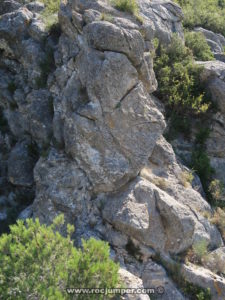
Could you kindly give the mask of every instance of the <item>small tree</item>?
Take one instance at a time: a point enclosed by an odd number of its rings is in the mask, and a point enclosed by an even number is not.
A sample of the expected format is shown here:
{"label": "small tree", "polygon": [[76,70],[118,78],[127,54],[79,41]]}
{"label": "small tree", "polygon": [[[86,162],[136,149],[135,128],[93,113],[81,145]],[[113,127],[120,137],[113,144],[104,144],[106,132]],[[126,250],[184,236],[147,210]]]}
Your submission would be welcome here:
{"label": "small tree", "polygon": [[[50,299],[54,300],[67,299],[71,299],[71,295],[67,295],[66,288],[103,288],[108,287],[113,288],[118,285],[118,272],[119,266],[109,259],[109,246],[102,241],[98,241],[92,238],[87,241],[83,241],[83,249],[76,249],[73,245],[71,238],[74,228],[71,224],[67,226],[67,237],[62,237],[58,231],[57,231],[64,222],[63,214],[56,218],[51,226],[41,225],[38,220],[27,219],[25,225],[23,221],[17,221],[17,224],[10,227],[11,231],[10,234],[3,234],[0,238],[0,291],[1,299],[5,300],[16,299]],[[103,295],[93,295],[88,295],[89,299],[103,299]],[[87,299],[87,295],[75,295],[76,299]]]}

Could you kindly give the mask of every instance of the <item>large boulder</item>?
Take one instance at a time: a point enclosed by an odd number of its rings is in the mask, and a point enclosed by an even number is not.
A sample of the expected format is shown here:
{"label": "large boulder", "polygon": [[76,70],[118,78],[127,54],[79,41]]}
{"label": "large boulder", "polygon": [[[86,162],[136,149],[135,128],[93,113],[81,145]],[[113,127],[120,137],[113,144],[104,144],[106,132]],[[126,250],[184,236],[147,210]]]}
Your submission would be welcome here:
{"label": "large boulder", "polygon": [[[121,232],[136,239],[142,244],[149,246],[159,252],[180,253],[189,248],[193,242],[202,239],[206,239],[213,246],[220,246],[222,243],[220,235],[214,226],[211,225],[205,220],[198,219],[195,212],[185,205],[180,203],[148,181],[142,178],[138,178],[128,186],[125,191],[115,195],[106,197],[103,212],[103,218]],[[215,236],[213,240],[213,235]]]}
{"label": "large boulder", "polygon": [[224,278],[219,276],[207,269],[191,264],[187,265],[182,265],[181,270],[181,274],[186,281],[195,285],[199,286],[204,289],[210,289],[211,295],[211,299],[214,300],[223,300],[225,297],[225,282]]}
{"label": "large boulder", "polygon": [[[89,177],[95,193],[113,191],[119,188],[138,174],[139,170],[145,165],[157,139],[162,133],[165,127],[165,123],[162,116],[147,91],[154,90],[154,84],[155,78],[151,63],[144,53],[144,41],[142,35],[135,29],[124,29],[105,21],[91,22],[84,27],[83,35],[78,39],[80,51],[76,56],[75,62],[66,73],[67,81],[63,81],[58,72],[56,74],[57,84],[51,89],[57,93],[56,113],[54,119],[54,134],[60,143],[64,140],[66,152],[74,158]],[[135,45],[132,44],[132,37],[136,39]],[[141,77],[147,79],[142,81]]]}
{"label": "large boulder", "polygon": [[[145,288],[144,287],[142,280],[125,269],[121,268],[119,270],[119,275],[122,282],[125,287],[125,289],[139,289],[140,291]],[[137,294],[133,293],[134,294],[131,293],[123,295],[123,299],[128,300],[148,300],[150,299],[148,295],[146,294],[140,294],[142,293]]]}

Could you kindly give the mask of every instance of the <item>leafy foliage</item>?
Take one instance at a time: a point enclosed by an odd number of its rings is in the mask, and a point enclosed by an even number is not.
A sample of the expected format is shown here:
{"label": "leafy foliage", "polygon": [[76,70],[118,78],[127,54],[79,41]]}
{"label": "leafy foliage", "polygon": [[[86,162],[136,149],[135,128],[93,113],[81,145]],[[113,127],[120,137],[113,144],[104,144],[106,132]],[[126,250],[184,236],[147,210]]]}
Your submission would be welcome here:
{"label": "leafy foliage", "polygon": [[200,81],[200,73],[203,68],[195,64],[194,65],[193,56],[191,50],[185,46],[177,35],[173,35],[171,43],[166,48],[160,44],[156,50],[155,65],[155,71],[159,86],[158,91],[158,95],[166,104],[169,109],[179,115],[186,116],[184,115],[203,113],[207,111],[209,107],[208,99],[205,96],[204,89]]}
{"label": "leafy foliage", "polygon": [[203,34],[199,32],[192,32],[186,31],[185,34],[185,45],[192,50],[193,55],[196,60],[205,61],[215,60],[212,52],[208,44],[207,43],[205,38]]}
{"label": "leafy foliage", "polygon": [[191,298],[189,299],[198,300],[211,300],[211,292],[209,288],[207,289],[202,289],[202,288],[195,285],[188,283],[190,282],[185,282],[185,285],[183,289],[184,294],[188,295]]}
{"label": "leafy foliage", "polygon": [[[61,227],[64,221],[63,214],[56,218],[51,226],[40,225],[39,220],[26,219],[26,226],[23,221],[17,221],[17,225],[12,225],[10,234],[3,234],[0,238],[0,291],[1,299],[50,299],[54,300],[67,299],[71,299],[71,296],[66,293],[66,288],[75,287],[82,288],[95,288],[116,287],[118,283],[118,270],[119,266],[109,259],[109,246],[105,243],[92,238],[87,241],[83,241],[83,249],[76,249],[73,245],[71,238],[74,228],[71,224],[67,226],[67,237],[62,237],[57,230]],[[90,299],[104,299],[99,295],[90,295]],[[86,295],[76,295],[76,299],[87,299]]]}
{"label": "leafy foliage", "polygon": [[190,29],[199,26],[213,31],[225,35],[225,0],[176,0],[177,3],[181,5],[184,15],[184,26]]}

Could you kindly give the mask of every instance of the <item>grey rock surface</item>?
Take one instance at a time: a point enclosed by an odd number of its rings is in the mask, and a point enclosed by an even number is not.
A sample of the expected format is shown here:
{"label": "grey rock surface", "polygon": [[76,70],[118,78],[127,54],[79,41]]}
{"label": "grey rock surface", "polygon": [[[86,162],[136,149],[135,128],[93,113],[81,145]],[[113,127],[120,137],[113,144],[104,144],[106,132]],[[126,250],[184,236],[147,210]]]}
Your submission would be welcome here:
{"label": "grey rock surface", "polygon": [[[80,246],[81,238],[97,237],[109,241],[114,258],[122,265],[120,273],[127,285],[132,288],[164,286],[165,290],[164,299],[184,299],[161,266],[151,262],[157,252],[178,255],[191,247],[194,242],[205,239],[212,249],[222,249],[223,244],[219,230],[205,218],[203,214],[212,212],[210,205],[204,199],[201,184],[197,177],[194,183],[186,182],[184,174],[190,171],[178,161],[172,147],[162,136],[166,126],[163,105],[152,94],[157,88],[153,62],[153,40],[156,36],[166,46],[175,32],[183,39],[182,12],[178,5],[168,0],[153,1],[139,0],[140,18],[114,8],[108,0],[73,0],[61,4],[59,12],[60,30],[47,31],[46,24],[40,14],[45,6],[39,2],[23,3],[24,1],[2,0],[0,10],[0,107],[1,111],[0,146],[0,221],[8,219],[7,208],[18,208],[19,218],[38,217],[42,223],[50,224],[56,215],[64,213],[66,221],[75,225],[76,233],[74,237],[76,245]],[[207,145],[211,158],[223,178],[224,168],[224,81],[225,75],[223,62],[206,62],[204,66],[203,80],[207,81],[221,112],[214,116],[213,130]],[[20,206],[18,199],[35,191],[34,203],[26,202],[27,208]],[[209,38],[214,46],[223,45],[222,37],[211,34]],[[125,299],[150,299],[147,295],[125,295]],[[204,277],[195,272],[197,282],[205,288]],[[215,55],[223,55],[215,47]],[[216,282],[222,279],[216,276]]]}

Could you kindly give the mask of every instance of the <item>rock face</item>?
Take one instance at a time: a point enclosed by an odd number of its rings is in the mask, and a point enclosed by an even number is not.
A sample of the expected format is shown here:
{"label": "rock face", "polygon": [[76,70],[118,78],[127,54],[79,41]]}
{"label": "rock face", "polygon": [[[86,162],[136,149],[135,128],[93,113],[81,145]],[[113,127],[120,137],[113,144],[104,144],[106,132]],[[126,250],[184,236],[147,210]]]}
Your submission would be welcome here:
{"label": "rock face", "polygon": [[216,173],[216,177],[225,183],[224,173],[225,167],[225,155],[224,151],[225,135],[225,63],[217,61],[211,62],[205,62],[200,64],[204,67],[202,75],[202,79],[205,83],[208,89],[212,96],[212,99],[218,107],[218,111],[212,118],[211,128],[211,132],[208,140],[207,141],[207,151],[211,159],[211,163]]}
{"label": "rock face", "polygon": [[[0,144],[0,191],[4,190],[0,203],[0,221],[7,218],[6,203],[18,203],[17,198],[10,194],[10,187],[16,192],[35,191],[34,203],[28,202],[18,217],[22,219],[33,216],[48,224],[60,213],[64,213],[66,221],[75,224],[76,231],[75,242],[80,246],[80,239],[92,236],[109,241],[115,258],[122,266],[120,273],[126,283],[132,288],[163,287],[165,291],[162,299],[185,299],[168,277],[163,267],[152,261],[157,253],[169,255],[179,255],[191,247],[194,242],[206,240],[210,249],[221,248],[223,243],[220,233],[203,215],[211,212],[211,207],[204,199],[201,184],[197,178],[192,185],[183,180],[183,173],[189,171],[177,159],[172,147],[162,136],[166,125],[159,100],[151,94],[158,88],[153,68],[153,40],[156,36],[163,44],[168,44],[174,31],[183,39],[181,8],[171,1],[156,1],[138,0],[142,20],[126,12],[117,11],[107,0],[73,0],[61,4],[59,14],[60,32],[48,32],[40,14],[44,7],[38,2],[26,4],[9,0],[4,0],[0,10],[0,119],[1,123]],[[210,80],[209,89],[218,81],[221,88],[224,77],[221,65],[209,66],[205,79]],[[223,112],[223,90],[216,89],[218,95],[215,99]],[[149,299],[148,295],[137,296],[125,295],[126,299]]]}

